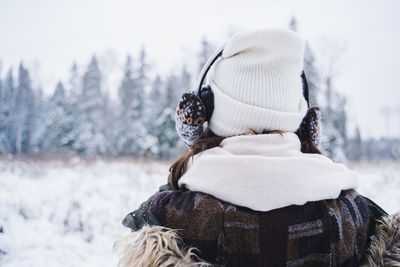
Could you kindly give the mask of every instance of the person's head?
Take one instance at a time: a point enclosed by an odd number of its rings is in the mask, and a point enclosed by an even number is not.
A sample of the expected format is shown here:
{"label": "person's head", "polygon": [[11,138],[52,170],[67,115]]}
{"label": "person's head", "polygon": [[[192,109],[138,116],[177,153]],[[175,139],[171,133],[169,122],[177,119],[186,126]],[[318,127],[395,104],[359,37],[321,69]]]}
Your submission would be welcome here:
{"label": "person's head", "polygon": [[[294,33],[288,30],[256,30],[236,33],[225,45],[222,54],[213,64],[207,76],[207,83],[211,89],[213,97],[213,110],[208,122],[208,128],[190,148],[188,153],[171,165],[170,183],[177,188],[177,181],[182,174],[190,157],[202,151],[219,145],[224,138],[244,134],[258,134],[290,132],[296,132],[300,125],[307,111],[307,103],[303,95],[303,88],[302,79],[304,42]],[[306,152],[318,153],[313,148]]]}
{"label": "person's head", "polygon": [[288,30],[256,30],[236,33],[225,45],[222,55],[213,65],[207,77],[207,82],[210,86],[214,95],[214,109],[209,122],[209,129],[219,136],[227,137],[242,134],[251,130],[258,132],[265,130],[274,130],[295,132],[299,126],[307,110],[307,103],[303,96],[303,88],[301,76],[303,68],[303,61],[304,41],[294,33]]}

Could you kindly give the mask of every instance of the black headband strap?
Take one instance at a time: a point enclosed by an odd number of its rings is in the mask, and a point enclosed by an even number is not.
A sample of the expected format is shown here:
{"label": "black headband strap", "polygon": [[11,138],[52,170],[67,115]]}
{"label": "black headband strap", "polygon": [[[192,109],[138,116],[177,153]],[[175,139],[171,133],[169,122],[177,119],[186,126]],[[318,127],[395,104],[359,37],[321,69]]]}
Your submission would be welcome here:
{"label": "black headband strap", "polygon": [[305,74],[304,70],[303,70],[301,75],[303,87],[303,95],[307,103],[307,107],[310,108],[309,97],[309,91],[307,79]]}
{"label": "black headband strap", "polygon": [[195,92],[197,95],[201,88],[207,75],[207,74],[211,67],[220,56],[222,56],[223,51],[225,46],[225,43],[224,45],[215,50],[213,54],[211,56],[207,61],[203,67],[200,73],[199,78],[197,85],[198,85],[196,89],[197,91]]}

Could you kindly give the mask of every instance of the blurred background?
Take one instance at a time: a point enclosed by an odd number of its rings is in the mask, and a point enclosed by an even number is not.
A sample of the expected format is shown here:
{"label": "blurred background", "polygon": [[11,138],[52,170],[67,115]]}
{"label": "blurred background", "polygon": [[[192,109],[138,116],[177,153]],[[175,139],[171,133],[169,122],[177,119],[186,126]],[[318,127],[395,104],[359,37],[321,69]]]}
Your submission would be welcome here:
{"label": "blurred background", "polygon": [[322,152],[334,160],[346,164],[360,175],[360,193],[373,199],[390,213],[400,209],[400,90],[398,81],[400,66],[400,20],[398,16],[400,2],[395,0],[320,1],[316,0],[193,1],[172,0],[168,1],[84,0],[57,1],[0,0],[0,266],[108,266],[117,264],[111,248],[115,240],[127,232],[120,223],[124,216],[155,192],[167,179],[169,164],[187,150],[175,131],[174,117],[175,107],[182,93],[193,89],[199,71],[212,52],[237,31],[264,28],[290,28],[306,40],[304,68],[309,83],[311,104],[320,107],[322,112]]}

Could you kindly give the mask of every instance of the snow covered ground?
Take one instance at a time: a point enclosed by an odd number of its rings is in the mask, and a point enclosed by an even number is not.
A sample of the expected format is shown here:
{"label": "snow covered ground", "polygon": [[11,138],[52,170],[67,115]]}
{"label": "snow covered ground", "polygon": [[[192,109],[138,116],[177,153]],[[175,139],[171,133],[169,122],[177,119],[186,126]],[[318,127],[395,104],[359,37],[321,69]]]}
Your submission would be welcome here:
{"label": "snow covered ground", "polygon": [[363,195],[368,197],[379,205],[391,214],[400,211],[400,162],[385,162],[381,163],[358,163],[348,164],[349,168],[355,171],[359,176],[359,186],[358,191]]}
{"label": "snow covered ground", "polygon": [[[6,267],[49,266],[116,266],[117,259],[113,252],[112,246],[116,239],[128,232],[121,224],[123,217],[156,191],[158,186],[166,182],[169,167],[167,163],[147,161],[115,160],[99,160],[88,162],[75,158],[68,161],[55,160],[47,161],[0,160],[0,266]],[[400,209],[400,163],[386,163],[384,164],[350,164],[350,167],[360,174],[360,192],[373,199],[390,213]]]}
{"label": "snow covered ground", "polygon": [[100,160],[92,162],[85,162],[78,159],[74,159],[69,162],[56,161],[46,162],[0,161],[0,226],[4,229],[0,236],[0,267],[53,266],[116,266],[116,258],[113,252],[114,241],[128,232],[121,224],[123,217],[135,208],[157,190],[159,185],[166,182],[168,171],[168,164],[151,162],[111,161]]}

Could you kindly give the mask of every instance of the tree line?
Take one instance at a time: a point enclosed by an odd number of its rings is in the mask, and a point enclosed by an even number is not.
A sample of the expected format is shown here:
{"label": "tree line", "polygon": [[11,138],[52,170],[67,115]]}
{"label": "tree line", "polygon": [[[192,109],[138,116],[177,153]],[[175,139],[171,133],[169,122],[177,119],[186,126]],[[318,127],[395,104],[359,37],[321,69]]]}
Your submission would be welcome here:
{"label": "tree line", "polygon": [[[131,57],[127,56],[123,72],[123,76],[118,89],[118,99],[114,102],[102,88],[103,75],[96,56],[92,57],[83,75],[78,75],[78,67],[75,63],[71,68],[68,85],[58,82],[52,96],[44,96],[40,89],[33,89],[28,69],[21,63],[18,68],[16,78],[11,68],[3,79],[0,78],[0,154],[22,155],[55,154],[71,152],[89,156],[98,155],[122,155],[138,157],[151,157],[163,159],[168,158],[176,151],[178,144],[178,137],[175,132],[174,119],[175,106],[182,92],[190,89],[191,83],[191,75],[184,66],[179,75],[172,74],[163,79],[158,74],[154,79],[150,79],[148,73],[148,60],[144,47],[134,63]],[[205,46],[210,45],[206,41]]]}
{"label": "tree line", "polygon": [[[32,87],[29,71],[21,62],[16,75],[11,68],[4,77],[0,77],[0,154],[23,155],[33,155],[75,153],[87,156],[119,156],[150,157],[160,159],[167,159],[184,150],[184,145],[180,142],[175,130],[174,118],[176,105],[182,93],[191,89],[193,76],[184,65],[177,74],[171,74],[164,77],[157,75],[151,79],[146,49],[142,48],[135,59],[128,55],[125,60],[123,75],[118,88],[118,96],[116,100],[112,100],[107,92],[102,89],[104,74],[99,66],[97,56],[92,57],[83,74],[79,75],[77,64],[71,66],[68,83],[58,82],[52,95],[46,97],[41,90]],[[304,57],[304,70],[307,76],[310,94],[310,104],[321,107],[322,119],[322,152],[336,161],[341,161],[374,158],[377,150],[369,148],[377,145],[371,140],[362,141],[359,128],[352,137],[348,137],[346,107],[346,98],[335,90],[335,71],[321,72],[311,46],[307,42]],[[196,60],[200,69],[212,52],[214,46],[204,37]],[[379,156],[396,157],[396,149],[389,154],[387,149],[380,148]],[[297,31],[297,20],[291,19],[290,28]]]}

